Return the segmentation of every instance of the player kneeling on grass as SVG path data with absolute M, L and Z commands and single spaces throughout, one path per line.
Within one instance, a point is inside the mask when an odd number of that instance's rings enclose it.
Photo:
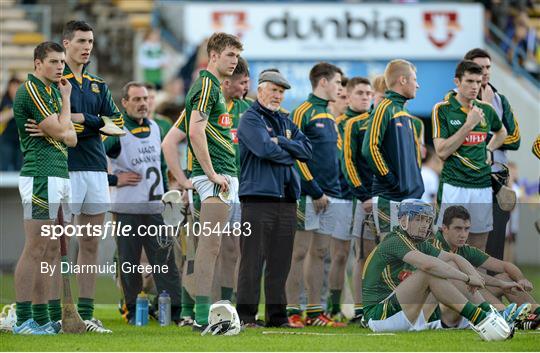
M 484 282 L 472 265 L 458 255 L 437 249 L 426 240 L 434 217 L 434 211 L 432 206 L 420 200 L 414 199 L 406 199 L 401 202 L 398 214 L 399 223 L 372 252 L 366 261 L 363 274 L 364 317 L 370 329 L 375 332 L 398 331 L 418 331 L 430 328 L 426 322 L 436 307 L 436 301 L 444 304 L 469 320 L 477 333 L 485 340 L 503 340 L 511 336 L 512 331 L 504 319 L 495 312 L 490 310 L 489 305 L 482 307 L 472 304 L 460 291 L 454 282 L 464 282 L 473 289 L 484 288 Z M 413 266 L 418 270 L 403 279 L 403 275 L 406 264 Z M 451 261 L 456 264 L 457 269 L 447 263 Z
M 471 216 L 464 206 L 451 206 L 445 210 L 441 229 L 432 240 L 433 245 L 438 249 L 458 254 L 467 260 L 475 267 L 494 272 L 496 277 L 485 275 L 486 288 L 481 291 L 481 295 L 501 312 L 504 318 L 509 322 L 515 322 L 518 329 L 538 329 L 540 321 L 540 305 L 537 304 L 529 293 L 533 288 L 531 282 L 526 278 L 518 267 L 511 263 L 494 258 L 477 248 L 466 244 L 471 226 Z M 458 321 L 461 319 L 443 309 L 441 314 L 445 324 Z M 505 307 L 501 300 L 503 295 L 511 304 Z

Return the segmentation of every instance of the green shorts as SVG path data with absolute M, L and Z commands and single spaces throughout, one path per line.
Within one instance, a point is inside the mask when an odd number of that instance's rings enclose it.
M 403 310 L 397 298 L 396 292 L 391 294 L 391 295 L 379 303 L 367 306 L 364 307 L 364 315 L 366 322 L 370 319 L 377 320 L 384 320 Z
M 59 207 L 62 206 L 64 218 L 64 221 L 70 221 L 71 213 L 70 207 L 71 199 L 71 188 L 70 179 L 58 177 L 38 176 L 19 176 L 19 190 L 23 206 L 24 216 L 24 220 L 56 220 Z

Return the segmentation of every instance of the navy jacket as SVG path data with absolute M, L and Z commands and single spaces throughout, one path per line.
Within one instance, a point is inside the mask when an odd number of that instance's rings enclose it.
M 411 115 L 405 108 L 406 98 L 393 91 L 387 91 L 385 97 L 371 113 L 369 122 L 362 147 L 362 153 L 375 175 L 372 187 L 373 196 L 381 196 L 393 201 L 401 201 L 408 198 L 420 198 L 424 191 L 424 186 L 420 171 L 419 155 L 420 151 L 416 146 L 416 140 Z
M 339 178 L 340 172 L 338 146 L 338 129 L 333 115 L 328 112 L 328 101 L 320 98 L 310 93 L 308 99 L 291 112 L 293 121 L 307 137 L 313 145 L 313 158 L 306 163 L 299 161 L 296 166 L 298 171 L 300 172 L 302 193 L 310 196 L 314 199 L 319 199 L 324 194 L 337 198 L 342 198 L 342 192 Z
M 108 87 L 104 80 L 97 76 L 86 72 L 86 64 L 83 70 L 83 75 L 82 82 L 77 81 L 73 73 L 66 63 L 64 73 L 64 77 L 70 81 L 72 88 L 70 100 L 72 113 L 82 113 L 86 121 L 82 124 L 74 123 L 74 127 L 77 134 L 78 141 L 76 146 L 68 149 L 68 167 L 69 171 L 98 171 L 107 172 L 107 163 L 105 151 L 99 129 L 104 125 L 101 116 L 108 116 L 121 129 L 124 124 L 123 117 L 114 102 Z
M 284 112 L 273 112 L 263 107 L 257 100 L 252 105 L 241 117 L 238 129 L 238 133 L 240 157 L 240 177 L 239 196 L 264 196 L 295 200 L 300 197 L 300 179 L 294 167 L 295 160 L 306 161 L 312 157 L 312 147 L 310 142 L 288 117 Z M 272 142 L 271 137 L 277 137 L 278 144 Z

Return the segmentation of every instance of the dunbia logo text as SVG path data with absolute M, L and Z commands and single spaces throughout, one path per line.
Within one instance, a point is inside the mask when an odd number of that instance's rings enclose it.
M 264 28 L 265 33 L 268 38 L 273 40 L 294 39 L 302 40 L 319 39 L 347 39 L 354 40 L 377 39 L 383 39 L 391 41 L 397 41 L 405 39 L 406 35 L 406 24 L 404 19 L 394 16 L 382 17 L 378 11 L 373 11 L 368 15 L 353 14 L 347 10 L 340 16 L 330 16 L 326 17 L 322 16 L 314 17 L 294 15 L 287 11 L 280 16 L 271 18 L 265 23 Z

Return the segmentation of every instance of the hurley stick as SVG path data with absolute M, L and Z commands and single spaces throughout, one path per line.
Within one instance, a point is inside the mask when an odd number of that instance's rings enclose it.
M 62 281 L 63 292 L 62 300 L 63 304 L 62 311 L 62 330 L 66 333 L 82 333 L 86 332 L 86 326 L 79 314 L 76 307 L 73 302 L 71 291 L 69 272 L 67 271 L 62 273 Z M 68 263 L 66 240 L 64 234 L 59 237 L 60 243 L 61 263 Z M 58 212 L 57 220 L 60 225 L 64 225 L 63 213 L 62 206 L 60 206 Z

